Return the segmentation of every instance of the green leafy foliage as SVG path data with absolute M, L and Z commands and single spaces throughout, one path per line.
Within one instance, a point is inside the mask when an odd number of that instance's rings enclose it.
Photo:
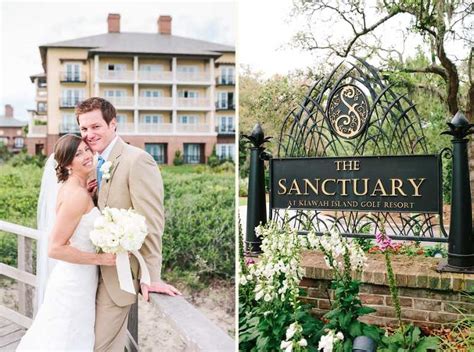
M 203 279 L 216 277 L 225 278 L 234 277 L 234 252 L 235 248 L 234 241 L 234 173 L 225 173 L 217 174 L 212 172 L 180 174 L 174 172 L 168 173 L 169 168 L 162 168 L 165 192 L 165 229 L 163 239 L 163 248 L 164 268 L 171 270 L 183 270 L 195 273 L 196 278 Z
M 394 334 L 388 336 L 384 336 L 382 340 L 383 347 L 382 347 L 377 351 L 386 352 L 419 352 L 434 351 L 438 349 L 439 343 L 439 338 L 432 336 L 422 336 L 419 328 L 411 324 L 402 329 L 398 329 Z
M 177 166 L 185 164 L 184 163 L 184 159 L 182 154 L 180 150 L 177 150 L 175 153 L 175 155 L 173 161 L 173 165 Z

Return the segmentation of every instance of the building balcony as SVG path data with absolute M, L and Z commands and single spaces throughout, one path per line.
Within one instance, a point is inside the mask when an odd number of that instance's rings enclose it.
M 168 133 L 172 133 L 173 131 L 173 124 L 171 123 L 139 123 L 138 126 L 138 133 L 149 133 L 153 134 Z
M 216 127 L 216 131 L 218 134 L 222 134 L 229 135 L 235 134 L 235 126 L 233 125 L 220 125 Z
M 218 101 L 215 103 L 216 109 L 217 110 L 235 110 L 235 105 L 233 101 L 228 102 L 226 101 Z
M 35 125 L 33 124 L 29 126 L 28 131 L 28 136 L 46 136 L 47 134 L 47 125 Z
M 78 124 L 66 123 L 60 123 L 59 128 L 59 133 L 61 134 L 65 134 L 69 133 L 76 134 L 80 133 L 79 126 Z
M 211 100 L 207 98 L 177 98 L 177 101 L 178 109 L 187 109 L 204 108 L 210 110 L 211 110 Z
M 117 97 L 105 97 L 105 99 L 109 101 L 116 108 L 129 108 L 133 109 L 135 104 L 134 97 L 132 96 L 121 96 Z
M 171 134 L 174 132 L 173 127 L 173 123 L 145 123 L 141 122 L 136 125 L 136 129 L 134 123 L 119 123 L 117 128 L 117 132 L 123 134 Z M 176 126 L 176 133 L 206 133 L 210 131 L 210 124 L 181 124 L 177 123 Z M 64 132 L 67 133 L 75 133 L 73 132 Z
M 171 71 L 147 71 L 142 70 L 138 71 L 138 79 L 141 81 L 152 81 L 158 83 L 160 82 L 169 83 L 173 80 L 173 75 Z
M 105 81 L 134 81 L 135 76 L 134 71 L 130 70 L 117 71 L 105 70 L 100 70 L 99 73 L 99 79 Z
M 210 72 L 206 71 L 202 71 L 198 72 L 176 72 L 176 78 L 179 84 L 180 83 L 210 83 L 211 79 L 211 77 Z
M 86 73 L 84 72 L 66 72 L 62 71 L 64 72 L 60 72 L 60 81 L 63 83 L 86 83 Z
M 172 109 L 173 105 L 173 99 L 170 97 L 139 97 L 139 107 L 142 108 L 149 108 L 168 109 Z
M 59 99 L 59 107 L 62 108 L 75 108 L 78 103 L 84 99 L 76 98 L 70 98 L 62 97 L 60 98 Z
M 235 77 L 231 76 L 220 76 L 216 78 L 216 85 L 235 85 Z
M 210 132 L 210 125 L 208 124 L 188 124 L 178 123 L 176 126 L 176 132 L 193 133 L 205 133 Z

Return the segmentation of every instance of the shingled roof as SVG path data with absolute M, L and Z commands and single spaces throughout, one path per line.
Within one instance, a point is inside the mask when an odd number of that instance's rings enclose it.
M 173 35 L 165 35 L 157 33 L 126 33 L 108 33 L 42 45 L 40 47 L 41 57 L 44 65 L 46 61 L 46 52 L 47 48 L 82 48 L 89 49 L 89 54 L 120 53 L 126 53 L 148 55 L 152 54 L 192 56 L 201 56 L 218 57 L 225 53 L 231 53 L 235 52 L 235 47 L 201 40 L 194 39 Z

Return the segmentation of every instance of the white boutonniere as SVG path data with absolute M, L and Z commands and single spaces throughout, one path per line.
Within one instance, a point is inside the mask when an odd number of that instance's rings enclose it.
M 103 164 L 100 168 L 101 174 L 102 172 L 102 176 L 101 180 L 109 180 L 111 176 L 111 170 L 113 166 L 113 164 L 111 161 L 107 161 L 103 163 Z

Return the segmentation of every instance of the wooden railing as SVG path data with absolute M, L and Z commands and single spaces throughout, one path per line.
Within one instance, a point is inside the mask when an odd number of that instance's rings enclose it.
M 234 340 L 213 323 L 182 297 L 173 297 L 155 294 L 151 294 L 150 300 L 164 318 L 168 320 L 187 345 L 187 351 L 235 351 Z M 0 304 L 0 316 L 28 329 L 32 322 L 32 318 L 36 312 L 34 288 L 37 288 L 36 275 L 32 274 L 33 270 L 33 240 L 37 240 L 46 233 L 38 230 L 0 220 L 0 231 L 16 235 L 18 239 L 18 268 L 0 262 L 0 274 L 18 281 L 19 299 L 19 312 Z M 127 350 L 131 352 L 138 351 L 138 305 L 134 303 L 129 314 Z

